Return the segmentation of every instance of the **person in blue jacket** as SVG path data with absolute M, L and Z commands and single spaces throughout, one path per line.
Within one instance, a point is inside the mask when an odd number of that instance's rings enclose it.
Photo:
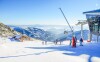
M 80 38 L 80 46 L 83 46 L 82 42 L 84 41 L 82 40 L 84 39 Z

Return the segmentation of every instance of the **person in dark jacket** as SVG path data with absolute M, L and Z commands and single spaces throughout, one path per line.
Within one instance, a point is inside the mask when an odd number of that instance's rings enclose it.
M 84 41 L 82 40 L 84 39 L 80 38 L 80 46 L 83 46 L 82 42 Z
M 77 44 L 77 37 L 75 35 L 75 41 Z

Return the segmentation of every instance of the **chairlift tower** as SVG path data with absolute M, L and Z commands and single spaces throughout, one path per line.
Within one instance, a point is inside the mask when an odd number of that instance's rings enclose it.
M 83 40 L 83 25 L 87 24 L 87 20 L 78 20 L 79 22 L 75 25 L 81 25 L 81 37 Z

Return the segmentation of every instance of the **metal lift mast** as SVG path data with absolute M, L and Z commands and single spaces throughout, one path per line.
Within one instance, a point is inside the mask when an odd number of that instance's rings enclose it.
M 67 23 L 73 34 L 74 36 L 74 34 L 73 30 L 68 21 L 61 8 L 59 8 L 65 19 Z
M 72 32 L 72 41 L 70 42 L 70 46 L 71 44 L 74 49 L 76 46 L 76 40 L 75 39 L 73 30 L 68 21 L 63 12 L 61 8 L 59 8 L 65 19 Z

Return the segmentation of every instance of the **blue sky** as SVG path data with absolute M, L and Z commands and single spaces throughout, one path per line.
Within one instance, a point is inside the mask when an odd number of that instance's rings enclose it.
M 54 25 L 67 25 L 67 24 L 63 16 L 62 15 L 62 14 L 58 8 L 60 8 L 61 7 L 67 18 L 69 22 L 69 23 L 73 25 L 73 24 L 77 23 L 77 20 L 81 20 L 82 18 L 82 20 L 86 19 L 85 16 L 86 15 L 81 14 L 85 11 L 97 9 L 99 9 L 100 7 L 99 2 L 100 4 L 100 0 L 0 0 L 0 22 L 3 22 L 5 24 L 22 25 L 28 25 L 39 24 Z

